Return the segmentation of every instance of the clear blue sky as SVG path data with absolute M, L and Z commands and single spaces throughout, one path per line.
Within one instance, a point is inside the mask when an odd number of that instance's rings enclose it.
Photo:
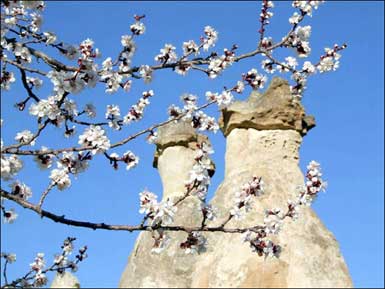
M 311 44 L 312 48 L 311 60 L 315 62 L 323 51 L 323 47 L 346 42 L 349 47 L 343 52 L 340 69 L 333 73 L 315 76 L 310 81 L 303 101 L 309 114 L 315 115 L 318 125 L 305 137 L 301 150 L 301 168 L 305 168 L 307 162 L 314 159 L 322 164 L 330 188 L 314 204 L 315 211 L 338 240 L 356 287 L 383 287 L 384 253 L 384 176 L 384 136 L 383 27 L 384 17 L 384 2 L 325 2 L 306 23 L 312 24 Z M 47 2 L 43 30 L 57 32 L 59 38 L 69 43 L 78 43 L 88 37 L 93 39 L 105 58 L 116 56 L 120 48 L 120 35 L 128 34 L 133 14 L 146 14 L 146 34 L 137 40 L 138 49 L 133 64 L 153 64 L 153 58 L 166 43 L 173 43 L 180 54 L 183 41 L 198 40 L 205 26 L 210 25 L 219 31 L 219 41 L 216 47 L 217 52 L 236 43 L 240 52 L 251 51 L 256 45 L 260 2 L 53 2 Z M 113 287 L 117 285 L 137 235 L 132 233 L 90 230 L 68 227 L 41 218 L 16 206 L 20 218 L 12 225 L 2 225 L 1 250 L 17 253 L 17 262 L 10 267 L 11 278 L 26 271 L 37 252 L 45 252 L 49 260 L 59 251 L 62 240 L 68 236 L 77 236 L 77 245 L 87 244 L 89 248 L 89 259 L 82 263 L 77 275 L 83 287 Z M 141 165 L 128 173 L 124 168 L 115 172 L 101 155 L 92 162 L 89 170 L 74 180 L 71 188 L 65 191 L 52 191 L 45 204 L 47 209 L 74 219 L 123 224 L 137 224 L 141 217 L 138 212 L 138 193 L 145 188 L 161 194 L 161 183 L 157 172 L 151 165 L 155 146 L 145 144 L 143 138 L 116 151 L 133 150 L 141 159 Z M 260 59 L 253 58 L 236 65 L 214 80 L 208 80 L 196 71 L 184 78 L 170 71 L 157 72 L 151 85 L 144 85 L 142 81 L 135 81 L 131 92 L 105 95 L 101 86 L 75 97 L 79 105 L 92 101 L 99 106 L 99 119 L 103 118 L 106 104 L 119 104 L 124 112 L 136 101 L 144 89 L 153 89 L 156 94 L 146 112 L 145 120 L 118 133 L 107 132 L 113 141 L 165 118 L 168 105 L 172 103 L 179 104 L 179 96 L 185 92 L 198 94 L 203 104 L 205 90 L 218 91 L 225 85 L 230 86 L 245 72 L 254 67 L 260 70 Z M 5 144 L 9 144 L 17 132 L 27 128 L 35 130 L 35 123 L 27 113 L 17 113 L 12 105 L 26 94 L 18 85 L 13 90 L 2 95 L 1 112 L 5 122 L 1 132 Z M 293 11 L 289 2 L 276 3 L 275 14 L 266 32 L 279 40 L 288 29 L 288 19 Z M 18 176 L 33 188 L 35 201 L 48 182 L 48 172 L 40 172 L 33 163 L 26 161 L 26 167 Z M 222 133 L 211 136 L 215 150 L 214 159 L 218 168 L 210 191 L 215 191 L 223 177 L 225 143 Z M 36 145 L 66 146 L 77 142 L 77 138 L 67 141 L 61 138 L 62 130 L 52 129 Z M 41 97 L 49 96 L 49 86 L 41 91 Z M 217 109 L 208 109 L 209 113 L 218 116 Z M 276 55 L 289 56 L 288 52 Z

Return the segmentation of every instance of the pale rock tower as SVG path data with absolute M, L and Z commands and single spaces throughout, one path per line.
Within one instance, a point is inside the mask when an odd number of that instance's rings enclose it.
M 282 231 L 271 239 L 282 246 L 283 250 L 279 259 L 260 257 L 250 249 L 247 243 L 243 243 L 239 234 L 207 233 L 208 247 L 206 252 L 193 256 L 185 254 L 178 246 L 186 237 L 186 233 L 173 233 L 173 241 L 170 247 L 159 255 L 150 254 L 152 242 L 150 232 L 144 232 L 139 237 L 120 282 L 120 287 L 255 287 L 259 288 L 276 287 L 352 287 L 352 281 L 336 240 L 318 218 L 311 208 L 301 208 L 299 219 L 295 221 L 289 220 L 285 221 Z M 280 208 L 285 209 L 287 200 L 296 198 L 297 192 L 296 188 L 304 183 L 304 177 L 299 167 L 299 149 L 303 137 L 315 124 L 313 117 L 307 116 L 301 104 L 292 100 L 287 81 L 276 77 L 263 95 L 253 92 L 247 101 L 236 102 L 222 112 L 220 124 L 227 141 L 225 160 L 225 176 L 211 203 L 220 213 L 216 221 L 206 224 L 211 227 L 223 223 L 234 203 L 235 192 L 254 176 L 262 177 L 266 185 L 265 194 L 255 200 L 253 210 L 242 220 L 231 220 L 225 227 L 250 227 L 262 223 L 265 209 Z M 185 124 L 178 124 L 175 128 L 171 127 L 161 130 L 156 159 L 164 187 L 164 197 L 171 196 L 176 192 L 183 192 L 184 183 L 193 164 L 194 153 L 193 148 L 199 137 Z M 182 203 L 175 223 L 189 226 L 201 224 L 199 205 L 193 197 L 187 202 Z

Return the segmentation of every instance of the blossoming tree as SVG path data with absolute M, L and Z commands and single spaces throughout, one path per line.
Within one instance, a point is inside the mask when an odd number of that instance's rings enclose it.
M 264 223 L 249 227 L 230 228 L 225 226 L 232 218 L 239 218 L 249 210 L 253 200 L 264 193 L 264 181 L 260 176 L 256 176 L 239 188 L 234 198 L 234 205 L 224 223 L 219 226 L 208 226 L 205 221 L 215 219 L 216 209 L 206 201 L 211 176 L 209 155 L 214 151 L 206 141 L 199 144 L 195 161 L 183 197 L 173 200 L 157 201 L 157 195 L 147 190 L 139 192 L 140 212 L 144 216 L 141 224 L 128 224 L 118 225 L 71 219 L 56 214 L 43 206 L 47 197 L 53 190 L 64 190 L 73 185 L 74 177 L 84 173 L 94 158 L 106 158 L 108 164 L 117 170 L 122 163 L 128 171 L 139 165 L 139 159 L 134 152 L 128 151 L 120 155 L 114 150 L 145 136 L 149 144 L 157 141 L 157 129 L 173 122 L 187 121 L 196 130 L 216 133 L 219 127 L 215 118 L 206 114 L 203 109 L 215 105 L 224 110 L 236 97 L 247 89 L 256 90 L 263 89 L 268 80 L 267 75 L 278 72 L 290 75 L 292 102 L 300 102 L 309 76 L 335 70 L 339 67 L 340 52 L 346 45 L 335 45 L 331 48 L 326 48 L 316 64 L 304 60 L 311 52 L 309 41 L 312 27 L 300 25 L 302 21 L 313 13 L 323 1 L 293 1 L 292 5 L 295 11 L 289 19 L 289 30 L 278 42 L 267 35 L 266 30 L 273 14 L 274 2 L 264 0 L 260 11 L 258 37 L 255 47 L 241 53 L 235 44 L 222 52 L 214 50 L 218 39 L 218 32 L 211 26 L 203 27 L 202 33 L 194 40 L 185 40 L 179 53 L 173 44 L 165 44 L 151 64 L 134 65 L 133 60 L 136 50 L 136 39 L 145 35 L 147 18 L 143 15 L 135 15 L 130 28 L 130 34 L 121 36 L 121 52 L 114 58 L 103 58 L 91 39 L 86 39 L 78 44 L 67 44 L 52 32 L 41 31 L 42 15 L 46 4 L 42 1 L 17 1 L 3 0 L 1 6 L 1 90 L 11 90 L 16 81 L 24 87 L 27 97 L 16 103 L 20 113 L 27 113 L 36 124 L 36 131 L 25 130 L 15 133 L 14 140 L 6 139 L 1 141 L 1 208 L 4 222 L 11 224 L 17 220 L 18 213 L 11 205 L 16 204 L 41 216 L 61 224 L 93 229 L 117 231 L 151 231 L 154 239 L 153 252 L 161 254 L 168 243 L 168 231 L 181 231 L 186 233 L 186 240 L 180 244 L 180 249 L 193 254 L 201 251 L 206 245 L 205 234 L 216 232 L 244 234 L 244 239 L 259 256 L 279 258 L 281 247 L 270 240 L 269 235 L 278 233 L 285 220 L 298 217 L 300 207 L 309 205 L 325 187 L 319 163 L 311 161 L 307 168 L 305 185 L 298 189 L 298 199 L 287 201 L 287 208 L 266 208 Z M 106 94 L 113 94 L 121 90 L 128 93 L 136 81 L 142 80 L 150 86 L 153 75 L 169 69 L 187 78 L 192 70 L 200 71 L 203 77 L 217 78 L 229 67 L 251 57 L 260 57 L 262 66 L 245 72 L 221 91 L 216 92 L 206 91 L 206 102 L 199 103 L 197 96 L 190 94 L 181 95 L 182 105 L 170 105 L 167 118 L 140 131 L 135 132 L 116 142 L 112 142 L 108 136 L 116 131 L 129 130 L 130 124 L 140 121 L 145 115 L 146 108 L 156 93 L 151 89 L 144 91 L 139 99 L 133 103 L 128 111 L 122 111 L 118 105 L 107 105 L 105 115 L 97 119 L 95 106 L 90 103 L 80 108 L 75 101 L 86 88 L 104 86 Z M 17 260 L 14 253 L 2 252 L 2 287 L 43 286 L 47 284 L 47 273 L 54 271 L 60 273 L 70 270 L 76 271 L 78 263 L 86 258 L 87 246 L 81 247 L 75 257 L 71 260 L 70 255 L 74 248 L 74 237 L 65 239 L 60 253 L 56 255 L 51 265 L 47 267 L 43 252 L 39 253 L 25 274 L 14 280 L 7 280 L 8 265 Z M 33 192 L 40 195 L 37 203 L 29 202 L 33 189 L 17 177 L 25 158 L 32 158 L 41 169 L 50 171 L 48 184 L 44 192 Z M 201 201 L 202 226 L 197 227 L 173 226 L 173 217 L 178 213 L 176 209 L 189 196 L 194 196 Z M 49 127 L 58 127 L 62 132 L 64 137 L 76 139 L 77 143 L 70 147 L 35 147 L 36 141 L 47 132 Z M 272 54 L 277 48 L 285 48 L 295 52 L 297 57 L 289 56 L 280 60 Z M 53 89 L 49 96 L 38 93 L 44 82 Z M 50 49 L 64 56 L 60 58 L 49 53 Z M 7 126 L 7 119 L 1 119 L 2 126 Z

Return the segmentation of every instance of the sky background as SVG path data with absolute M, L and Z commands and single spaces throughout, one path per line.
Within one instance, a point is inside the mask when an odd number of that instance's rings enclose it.
M 352 277 L 355 287 L 384 287 L 384 206 L 384 136 L 383 27 L 384 21 L 383 2 L 325 2 L 303 25 L 311 24 L 312 28 L 310 61 L 316 62 L 325 47 L 346 42 L 349 47 L 342 52 L 341 67 L 336 72 L 312 76 L 303 100 L 307 113 L 315 116 L 318 125 L 304 138 L 300 154 L 300 166 L 304 170 L 308 162 L 314 159 L 320 162 L 329 185 L 327 193 L 320 196 L 312 207 L 338 241 Z M 197 42 L 207 24 L 219 31 L 219 40 L 214 50 L 220 52 L 236 43 L 240 54 L 256 48 L 260 2 L 64 2 L 49 1 L 44 16 L 43 31 L 55 31 L 60 39 L 68 43 L 78 43 L 90 37 L 103 54 L 100 64 L 107 56 L 115 57 L 119 52 L 121 35 L 128 34 L 133 14 L 145 14 L 146 33 L 136 40 L 138 49 L 133 61 L 134 65 L 154 64 L 153 58 L 166 43 L 173 43 L 180 55 L 183 41 L 193 39 Z M 17 261 L 9 269 L 10 278 L 18 277 L 28 269 L 37 252 L 45 252 L 49 264 L 66 236 L 76 236 L 78 248 L 86 243 L 89 248 L 89 258 L 81 264 L 77 274 L 82 287 L 116 287 L 138 234 L 125 232 L 95 231 L 83 228 L 72 228 L 46 220 L 7 201 L 6 208 L 15 207 L 20 216 L 13 225 L 1 224 L 1 251 L 17 253 Z M 151 167 L 155 146 L 146 144 L 143 137 L 115 151 L 121 153 L 129 149 L 140 157 L 140 166 L 128 172 L 122 167 L 115 172 L 103 156 L 97 156 L 86 173 L 80 174 L 69 189 L 64 191 L 53 190 L 46 200 L 45 208 L 57 214 L 64 214 L 69 218 L 116 224 L 136 224 L 140 222 L 138 195 L 145 187 L 161 196 L 162 188 L 157 170 Z M 219 91 L 224 87 L 234 85 L 241 75 L 254 67 L 260 70 L 260 58 L 252 58 L 235 65 L 215 80 L 208 79 L 203 74 L 194 71 L 183 77 L 171 71 L 156 72 L 152 83 L 146 86 L 142 80 L 135 80 L 130 93 L 104 94 L 103 85 L 73 97 L 80 106 L 91 101 L 98 107 L 98 120 L 103 120 L 106 104 L 119 104 L 123 114 L 138 100 L 143 90 L 153 89 L 155 94 L 142 122 L 134 124 L 117 133 L 107 129 L 112 142 L 167 118 L 166 109 L 171 103 L 180 104 L 179 96 L 186 92 L 198 95 L 203 105 L 206 90 Z M 16 133 L 24 129 L 35 131 L 36 123 L 27 111 L 20 113 L 12 106 L 26 96 L 18 83 L 8 92 L 1 95 L 2 137 L 6 145 L 11 144 Z M 49 181 L 49 171 L 40 171 L 34 163 L 25 158 L 25 167 L 17 177 L 33 188 L 34 196 L 31 201 L 36 202 Z M 288 19 L 294 11 L 289 2 L 279 2 L 273 10 L 274 14 L 266 33 L 278 41 L 289 30 Z M 209 135 L 215 150 L 213 157 L 218 169 L 212 181 L 211 194 L 223 180 L 225 141 L 223 134 Z M 66 140 L 62 137 L 63 129 L 50 128 L 39 140 L 35 146 L 66 147 L 77 142 L 78 138 Z M 50 95 L 51 85 L 46 79 L 46 87 L 42 88 L 39 95 L 44 98 Z M 276 53 L 277 57 L 295 56 L 293 52 L 285 50 Z M 218 117 L 217 108 L 209 108 L 207 112 Z M 250 91 L 248 90 L 238 99 L 245 99 Z M 4 181 L 1 186 L 8 187 Z

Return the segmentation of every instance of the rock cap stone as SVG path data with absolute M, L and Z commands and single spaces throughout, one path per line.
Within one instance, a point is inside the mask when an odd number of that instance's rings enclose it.
M 166 148 L 174 146 L 182 146 L 190 148 L 195 150 L 197 143 L 203 143 L 201 142 L 211 143 L 206 135 L 198 134 L 192 126 L 189 121 L 181 120 L 177 122 L 172 122 L 159 128 L 158 131 L 158 137 L 155 143 L 157 148 L 155 154 L 153 163 L 153 167 L 157 169 L 158 161 L 159 157 Z M 212 162 L 213 169 L 213 173 L 215 170 L 215 166 Z
M 298 131 L 303 137 L 309 130 L 315 126 L 315 121 L 314 116 L 306 115 L 304 108 L 300 102 L 293 100 L 287 80 L 278 77 L 274 77 L 268 89 L 262 95 L 254 90 L 246 101 L 237 101 L 222 111 L 222 114 L 219 120 L 219 124 L 226 137 L 234 128 L 253 128 L 259 130 L 290 129 Z

